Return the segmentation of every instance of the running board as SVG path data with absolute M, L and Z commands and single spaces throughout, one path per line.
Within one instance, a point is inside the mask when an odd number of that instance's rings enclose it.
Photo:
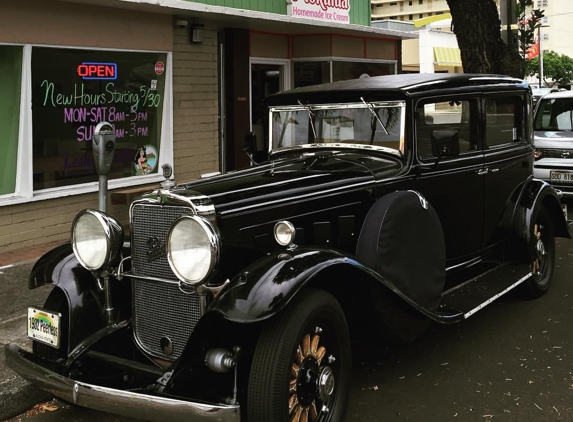
M 468 281 L 452 288 L 443 293 L 441 304 L 438 310 L 432 313 L 430 318 L 440 323 L 447 324 L 457 323 L 468 318 L 510 291 L 514 289 L 531 277 L 532 274 L 526 265 L 502 265 Z

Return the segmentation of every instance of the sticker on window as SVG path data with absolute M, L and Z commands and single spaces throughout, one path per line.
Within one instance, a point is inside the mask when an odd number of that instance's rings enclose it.
M 157 165 L 158 159 L 158 155 L 157 151 L 155 147 L 151 145 L 143 145 L 139 146 L 135 157 L 134 158 L 134 167 L 136 175 L 145 175 L 153 172 Z

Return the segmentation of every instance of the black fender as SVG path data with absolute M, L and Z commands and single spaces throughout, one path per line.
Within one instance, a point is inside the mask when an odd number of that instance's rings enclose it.
M 421 306 L 401 292 L 392 282 L 356 260 L 354 257 L 335 250 L 323 248 L 297 247 L 296 249 L 271 254 L 252 264 L 234 278 L 210 306 L 209 310 L 222 314 L 225 319 L 234 322 L 251 323 L 265 320 L 272 317 L 285 308 L 293 297 L 306 286 L 321 283 L 319 287 L 329 290 L 330 280 L 333 288 L 335 281 L 331 275 L 344 274 L 344 279 L 348 282 L 345 290 L 347 295 L 357 288 L 351 284 L 356 279 L 375 284 L 390 291 L 396 300 L 429 318 L 442 323 L 456 322 L 460 320 L 460 315 L 443 315 L 438 312 L 431 311 Z M 318 277 L 328 273 L 330 277 Z
M 531 237 L 538 212 L 541 206 L 545 207 L 548 211 L 551 217 L 553 223 L 554 231 L 556 237 L 571 238 L 566 219 L 562 211 L 560 199 L 556 190 L 546 182 L 542 180 L 532 178 L 525 185 L 518 203 L 513 223 L 512 238 L 510 242 L 511 247 L 514 251 L 520 251 L 519 256 L 534 257 L 534 253 L 531 247 L 533 243 Z
M 105 326 L 104 309 L 104 292 L 98 286 L 97 280 L 92 273 L 80 265 L 73 252 L 71 244 L 68 242 L 53 249 L 41 257 L 34 265 L 29 278 L 29 288 L 33 289 L 45 285 L 52 285 L 56 288 L 61 289 L 67 298 L 69 317 L 68 337 L 69 341 L 68 348 L 68 354 L 82 340 Z

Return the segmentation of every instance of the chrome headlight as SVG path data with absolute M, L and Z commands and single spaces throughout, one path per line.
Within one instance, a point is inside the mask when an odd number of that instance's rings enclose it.
M 120 224 L 112 217 L 102 212 L 90 209 L 82 210 L 75 218 L 72 227 L 72 244 L 73 250 L 78 260 L 83 267 L 91 271 L 97 271 L 107 266 L 119 256 L 123 242 L 123 232 Z
M 277 243 L 282 246 L 290 246 L 294 241 L 296 236 L 296 232 L 295 228 L 291 222 L 287 221 L 280 221 L 275 224 L 274 229 L 274 236 Z
M 170 229 L 167 240 L 167 257 L 171 268 L 180 281 L 195 287 L 205 281 L 205 280 L 215 267 L 219 260 L 220 248 L 220 243 L 218 234 L 214 226 L 207 220 L 196 215 L 180 217 Z

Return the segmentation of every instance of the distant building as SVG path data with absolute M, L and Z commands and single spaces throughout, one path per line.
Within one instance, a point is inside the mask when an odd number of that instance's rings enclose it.
M 411 22 L 387 19 L 374 21 L 370 25 L 381 29 L 417 32 L 419 37 L 402 41 L 402 73 L 463 73 L 460 52 L 455 34 L 451 33 L 451 17 L 449 13 L 431 16 Z
M 573 57 L 573 44 L 570 40 L 571 28 L 571 17 L 573 13 L 573 0 L 534 0 L 533 8 L 544 10 L 543 26 L 541 32 L 542 51 L 552 50 L 558 53 Z M 446 0 L 371 0 L 371 17 L 373 22 L 384 20 L 391 20 L 409 22 L 441 14 L 449 13 L 449 8 Z M 496 0 L 500 13 L 502 24 L 506 21 L 507 11 L 507 0 Z
M 372 0 L 371 3 L 372 10 L 371 15 L 373 21 L 387 19 L 402 21 L 411 21 L 441 14 L 449 13 L 449 8 L 446 0 L 404 0 L 400 1 L 390 0 Z
M 571 17 L 573 14 L 573 1 L 569 0 L 565 1 L 561 0 L 534 0 L 534 7 L 539 9 L 544 10 L 545 16 L 542 20 L 541 37 L 541 49 L 546 52 L 551 50 L 561 54 L 573 57 L 573 43 L 571 43 L 571 37 L 572 33 L 571 26 Z

